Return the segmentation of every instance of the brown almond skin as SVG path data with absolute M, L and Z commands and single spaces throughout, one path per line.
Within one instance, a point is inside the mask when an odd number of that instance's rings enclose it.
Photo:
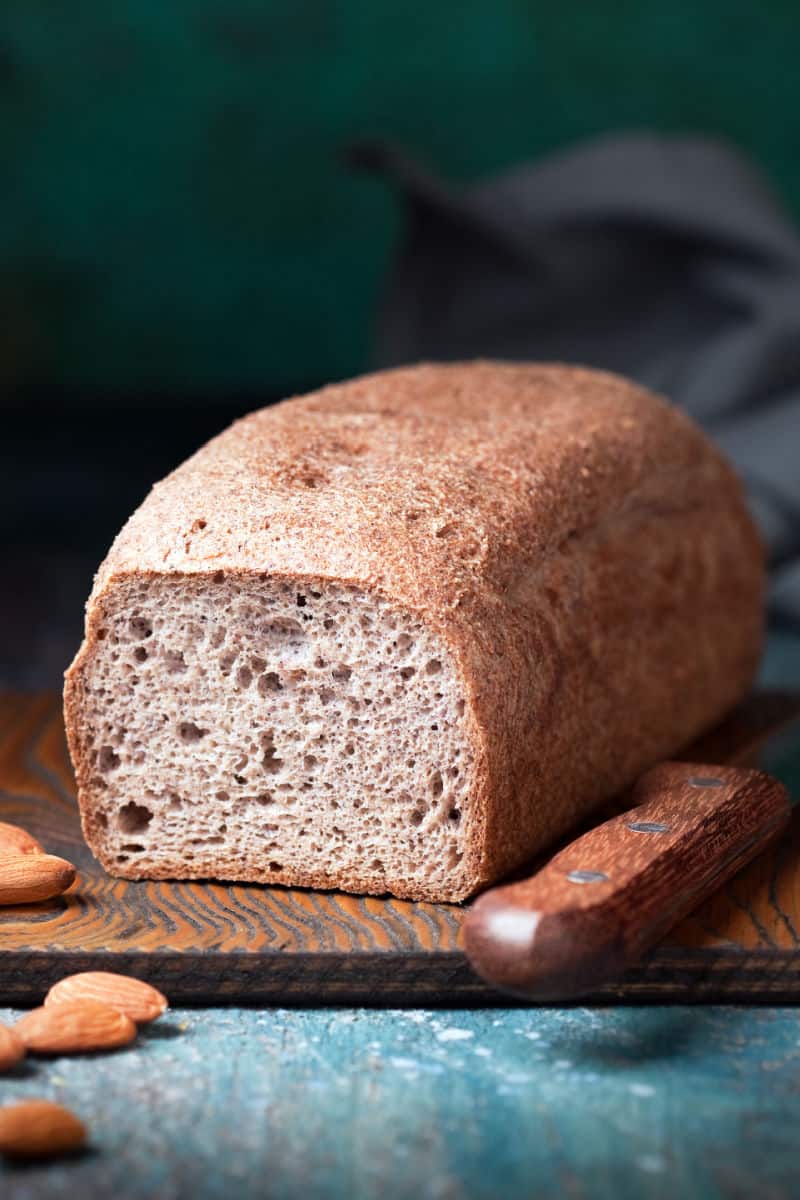
M 44 854 L 45 850 L 41 843 L 23 828 L 10 823 L 0 822 L 0 855 L 11 854 Z
M 100 971 L 90 971 L 67 976 L 51 987 L 44 1000 L 45 1007 L 74 1000 L 91 999 L 107 1004 L 125 1014 L 139 1025 L 154 1020 L 168 1008 L 168 1002 L 165 996 L 150 984 L 135 978 L 116 973 Z
M 31 903 L 48 899 L 63 893 L 75 880 L 76 868 L 66 860 L 42 853 L 0 853 L 0 905 L 11 905 Z
M 136 1037 L 137 1027 L 127 1015 L 108 1005 L 95 1000 L 86 999 L 67 1001 L 31 1010 L 15 1024 L 14 1029 L 22 1040 L 28 1052 L 47 1055 L 83 1053 L 117 1048 L 129 1043 Z
M 9 1158 L 24 1159 L 49 1159 L 76 1152 L 85 1146 L 87 1134 L 85 1126 L 71 1111 L 56 1103 L 41 1099 L 30 1099 L 0 1108 L 0 1152 Z
M 25 1055 L 25 1045 L 15 1030 L 0 1024 L 0 1072 L 6 1071 L 17 1063 Z

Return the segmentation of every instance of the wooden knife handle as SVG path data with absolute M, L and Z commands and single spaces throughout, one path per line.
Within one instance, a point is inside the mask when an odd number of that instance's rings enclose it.
M 758 770 L 667 761 L 643 774 L 633 789 L 632 802 L 636 807 L 596 827 L 567 846 L 533 877 L 492 889 L 480 896 L 467 913 L 464 926 L 466 953 L 476 972 L 497 988 L 538 1001 L 551 1001 L 577 997 L 617 979 L 673 926 L 759 852 L 786 826 L 791 808 L 787 791 L 778 781 Z

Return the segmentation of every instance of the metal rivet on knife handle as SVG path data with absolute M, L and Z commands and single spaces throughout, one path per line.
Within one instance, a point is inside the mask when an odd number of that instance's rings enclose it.
M 725 786 L 724 781 L 716 777 L 693 776 L 688 778 L 687 782 L 689 786 L 700 788 L 721 788 Z
M 608 881 L 608 876 L 604 873 L 599 871 L 574 869 L 567 873 L 566 877 L 570 882 L 582 884 Z

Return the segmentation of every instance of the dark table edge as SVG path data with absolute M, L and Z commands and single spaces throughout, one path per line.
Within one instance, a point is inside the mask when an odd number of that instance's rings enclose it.
M 380 953 L 261 955 L 240 953 L 142 952 L 126 954 L 106 951 L 70 952 L 59 961 L 36 950 L 0 952 L 0 1003 L 22 1007 L 40 1003 L 49 987 L 66 974 L 91 969 L 108 969 L 144 978 L 167 994 L 173 1005 L 247 1004 L 272 1006 L 493 1007 L 519 1002 L 484 983 L 472 970 L 463 953 L 411 954 L 398 961 Z M 662 946 L 650 959 L 629 971 L 622 981 L 579 999 L 578 1004 L 683 1003 L 799 1004 L 800 1000 L 800 960 L 793 950 L 743 950 L 739 947 L 692 951 Z

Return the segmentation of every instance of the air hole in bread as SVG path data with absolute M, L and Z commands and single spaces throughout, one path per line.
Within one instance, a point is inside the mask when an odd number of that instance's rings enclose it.
M 117 825 L 122 832 L 129 834 L 143 831 L 148 827 L 152 819 L 153 813 L 149 808 L 133 801 L 129 801 L 119 809 L 117 816 Z
M 136 616 L 130 619 L 129 625 L 130 631 L 134 637 L 142 640 L 151 637 L 153 633 L 153 627 L 151 622 L 147 619 L 141 616 Z
M 278 872 L 283 870 L 283 865 L 276 861 L 269 861 L 269 869 L 274 872 Z
M 207 733 L 208 729 L 202 729 L 192 722 L 182 722 L 179 726 L 179 735 L 181 740 L 186 743 L 191 743 L 196 742 L 203 738 Z
M 425 670 L 428 675 L 436 674 L 441 671 L 441 661 L 435 658 L 429 660 L 426 664 Z
M 136 662 L 141 663 L 148 659 L 148 651 L 142 646 L 134 648 L 133 656 Z
M 129 853 L 140 853 L 145 850 L 145 846 L 138 843 L 127 843 L 122 845 L 122 850 Z
M 186 672 L 187 666 L 183 652 L 171 649 L 166 649 L 163 654 L 166 667 L 169 672 L 174 674 Z
M 252 681 L 252 672 L 247 666 L 243 666 L 238 670 L 236 679 L 238 687 L 243 690 L 246 690 L 250 685 Z
M 282 690 L 283 685 L 277 672 L 271 671 L 261 676 L 258 681 L 257 688 L 260 695 L 265 697 L 271 692 L 276 692 Z
M 430 789 L 433 796 L 438 797 L 443 793 L 443 781 L 440 771 L 436 770 L 433 774 L 430 781 Z
M 120 764 L 120 758 L 109 744 L 101 746 L 98 754 L 97 765 L 98 771 L 105 772 L 116 769 Z
M 303 628 L 297 620 L 287 618 L 285 619 L 276 619 L 272 618 L 266 627 L 266 632 L 269 639 L 285 639 L 289 641 L 298 641 L 304 638 L 304 633 Z
M 229 675 L 233 665 L 237 657 L 237 650 L 228 650 L 221 655 L 219 662 L 221 674 L 225 676 Z
M 283 765 L 283 760 L 277 754 L 272 732 L 262 734 L 261 743 L 263 753 L 262 762 L 263 769 L 269 773 L 277 773 Z

